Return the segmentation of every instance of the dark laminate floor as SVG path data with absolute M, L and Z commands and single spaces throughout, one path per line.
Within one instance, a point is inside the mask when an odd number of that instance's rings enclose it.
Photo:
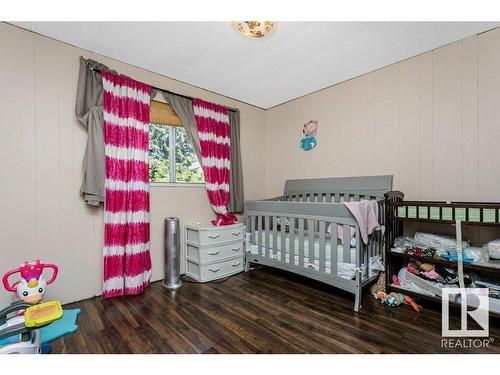
M 393 353 L 500 352 L 500 328 L 497 320 L 490 321 L 490 335 L 494 340 L 489 349 L 441 349 L 441 316 L 437 306 L 426 307 L 422 313 L 417 314 L 407 306 L 392 308 L 377 303 L 366 292 L 362 311 L 358 314 L 353 313 L 353 296 L 333 288 L 288 273 L 266 268 L 237 275 L 224 282 L 207 284 L 186 283 L 175 293 L 165 290 L 160 283 L 154 283 L 143 295 L 105 300 L 98 298 L 82 301 L 65 307 L 83 309 L 78 322 L 78 331 L 52 343 L 53 353 Z

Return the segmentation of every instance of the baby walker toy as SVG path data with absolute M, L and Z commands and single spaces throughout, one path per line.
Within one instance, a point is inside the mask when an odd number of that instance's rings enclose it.
M 46 286 L 54 282 L 58 273 L 58 267 L 53 264 L 45 263 L 37 259 L 35 262 L 24 262 L 19 268 L 10 270 L 3 276 L 2 281 L 6 290 L 10 292 L 16 293 L 18 298 L 24 302 L 32 304 L 40 303 L 45 292 Z M 21 279 L 11 284 L 9 282 L 9 277 L 19 272 Z M 52 274 L 49 280 L 47 282 L 43 274 L 45 268 L 52 269 Z
M 38 354 L 43 351 L 40 328 L 46 326 L 62 317 L 63 311 L 59 301 L 40 303 L 45 292 L 46 286 L 54 282 L 58 273 L 58 267 L 53 264 L 46 264 L 39 260 L 33 262 L 25 262 L 18 268 L 8 271 L 2 278 L 3 285 L 7 291 L 15 293 L 20 300 L 13 303 L 6 308 L 0 311 L 0 353 Z M 17 273 L 21 275 L 21 279 L 11 284 L 8 278 Z M 48 268 L 52 270 L 52 275 L 47 281 L 42 272 Z M 15 312 L 17 316 L 8 318 Z

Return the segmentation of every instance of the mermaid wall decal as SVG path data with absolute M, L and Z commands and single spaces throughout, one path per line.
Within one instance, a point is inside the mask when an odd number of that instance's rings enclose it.
M 299 147 L 305 151 L 309 151 L 313 149 L 317 144 L 316 136 L 318 127 L 318 121 L 312 120 L 307 122 L 303 125 L 303 129 L 302 131 L 303 135 L 300 141 Z

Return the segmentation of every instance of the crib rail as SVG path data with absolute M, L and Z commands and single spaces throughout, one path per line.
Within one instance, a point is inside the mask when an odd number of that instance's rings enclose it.
M 380 198 L 375 195 L 367 194 L 363 191 L 355 192 L 320 192 L 299 192 L 289 193 L 281 197 L 280 196 L 281 200 L 293 202 L 314 202 L 337 203 L 342 203 L 348 201 L 373 200 L 379 200 Z

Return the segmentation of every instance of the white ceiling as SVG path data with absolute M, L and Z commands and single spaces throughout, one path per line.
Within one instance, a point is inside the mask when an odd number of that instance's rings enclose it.
M 287 101 L 461 39 L 500 26 L 500 22 L 280 22 L 274 34 L 261 40 L 241 36 L 231 26 L 229 22 L 17 22 L 16 25 L 73 45 L 183 81 L 190 84 L 266 109 Z

